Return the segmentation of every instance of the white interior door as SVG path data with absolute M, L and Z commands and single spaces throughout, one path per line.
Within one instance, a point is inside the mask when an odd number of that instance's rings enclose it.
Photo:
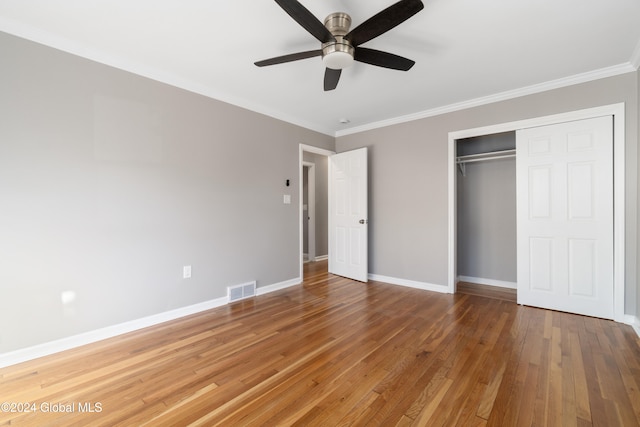
M 329 261 L 328 269 L 330 273 L 366 282 L 368 278 L 368 245 L 367 176 L 367 147 L 360 149 L 333 155 L 329 157 Z
M 607 116 L 517 131 L 517 250 L 517 287 L 518 303 L 597 317 L 612 319 L 614 314 L 613 297 L 613 122 L 611 116 Z

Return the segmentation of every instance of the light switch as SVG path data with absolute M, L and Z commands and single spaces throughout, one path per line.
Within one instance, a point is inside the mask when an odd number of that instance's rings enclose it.
M 284 204 L 291 204 L 291 195 L 285 194 L 284 197 Z

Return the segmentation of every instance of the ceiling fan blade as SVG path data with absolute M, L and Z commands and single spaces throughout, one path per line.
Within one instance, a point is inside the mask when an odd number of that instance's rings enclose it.
M 377 50 L 360 47 L 355 49 L 354 58 L 357 61 L 386 68 L 397 70 L 408 71 L 415 63 L 415 61 L 393 54 Z
M 295 53 L 271 58 L 255 62 L 254 64 L 259 67 L 260 67 L 278 64 L 299 60 L 322 55 L 322 49 L 315 50 Z
M 334 90 L 337 86 L 342 70 L 336 69 L 326 68 L 324 78 L 324 91 Z
M 312 13 L 296 0 L 275 0 L 282 9 L 289 14 L 292 18 L 312 35 L 321 42 L 324 43 L 335 41 L 334 37 L 328 29 L 324 26 L 322 22 L 315 17 Z
M 357 46 L 366 42 L 388 31 L 411 17 L 424 8 L 424 6 L 421 0 L 401 0 L 373 16 L 355 28 L 344 37 L 350 41 L 353 46 Z

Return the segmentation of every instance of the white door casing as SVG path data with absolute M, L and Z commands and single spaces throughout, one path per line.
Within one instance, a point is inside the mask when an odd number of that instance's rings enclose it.
M 545 308 L 610 319 L 614 319 L 613 253 L 613 121 L 611 116 L 600 117 L 520 130 L 516 134 L 517 203 L 518 303 Z
M 329 272 L 338 275 L 364 282 L 368 280 L 368 249 L 367 172 L 367 147 L 329 156 Z
M 494 124 L 449 132 L 448 137 L 448 249 L 447 284 L 448 292 L 454 293 L 456 289 L 456 184 L 456 143 L 458 139 L 511 131 L 609 115 L 613 117 L 613 131 L 614 216 L 613 220 L 614 240 L 614 321 L 631 324 L 635 321 L 633 317 L 625 314 L 626 274 L 626 262 L 627 258 L 625 242 L 626 230 L 625 218 L 626 214 L 626 143 L 625 132 L 626 126 L 625 103 L 616 103 L 550 115 Z

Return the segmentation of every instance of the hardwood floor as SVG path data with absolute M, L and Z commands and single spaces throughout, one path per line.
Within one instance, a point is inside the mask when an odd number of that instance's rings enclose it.
M 466 294 L 491 298 L 501 299 L 506 301 L 515 302 L 517 301 L 517 291 L 513 289 L 480 284 L 464 282 L 458 282 L 456 286 L 456 293 Z
M 510 301 L 467 294 L 441 294 L 375 282 L 364 284 L 327 274 L 325 263 L 309 263 L 304 284 L 30 362 L 0 370 L 1 402 L 34 404 L 35 412 L 15 413 L 0 410 L 0 425 L 40 426 L 191 425 L 258 426 L 264 425 L 337 426 L 439 426 L 517 426 L 521 425 L 580 426 L 640 426 L 640 342 L 631 327 L 609 321 L 520 306 Z M 71 412 L 50 412 L 58 407 Z

